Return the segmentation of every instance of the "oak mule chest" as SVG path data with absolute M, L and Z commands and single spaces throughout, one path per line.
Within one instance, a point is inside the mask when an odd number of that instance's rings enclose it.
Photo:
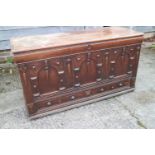
M 64 33 L 45 35 L 41 35 L 17 38 L 11 40 L 12 51 L 15 63 L 17 63 L 22 83 L 26 104 L 30 118 L 36 118 L 43 115 L 68 109 L 113 96 L 134 90 L 137 70 L 141 46 L 143 39 L 143 34 L 125 28 L 117 27 L 110 27 L 101 29 L 70 33 Z

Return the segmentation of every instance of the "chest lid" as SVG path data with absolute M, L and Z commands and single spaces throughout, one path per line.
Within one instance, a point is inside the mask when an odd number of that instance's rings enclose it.
M 51 48 L 60 47 L 64 47 L 70 45 L 75 45 L 83 43 L 88 43 L 101 41 L 105 41 L 117 39 L 130 38 L 140 36 L 144 35 L 142 34 L 144 33 L 137 32 L 126 28 L 118 27 L 107 27 L 109 28 L 105 28 L 94 30 L 85 31 L 66 33 L 60 33 L 44 35 L 40 35 L 30 36 L 15 38 L 11 39 L 11 52 L 13 53 L 17 53 L 25 51 L 30 51 L 34 50 Z

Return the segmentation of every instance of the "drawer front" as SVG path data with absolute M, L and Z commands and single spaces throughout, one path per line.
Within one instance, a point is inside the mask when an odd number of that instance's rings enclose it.
M 112 93 L 121 91 L 127 89 L 131 87 L 131 80 L 125 79 L 127 80 L 118 81 L 120 82 L 115 82 L 107 84 L 101 84 L 97 86 L 95 86 L 91 88 L 82 89 L 78 91 L 74 91 L 69 93 L 67 93 L 63 95 L 52 97 L 52 98 L 47 100 L 34 103 L 34 106 L 29 109 L 29 110 L 32 114 L 40 110 L 49 109 L 47 108 L 53 109 L 53 110 L 58 108 L 67 106 L 78 103 L 78 102 L 90 100 L 92 97 L 92 100 L 95 96 L 102 97 L 100 96 L 105 96 Z M 32 109 L 33 107 L 33 111 Z

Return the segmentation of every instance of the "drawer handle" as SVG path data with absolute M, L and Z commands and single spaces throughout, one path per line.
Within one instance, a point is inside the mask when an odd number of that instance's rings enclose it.
M 73 69 L 75 70 L 73 71 L 79 71 L 81 69 L 77 67 Z
M 132 71 L 130 71 L 126 72 L 130 75 L 132 74 Z
M 82 59 L 80 58 L 79 56 L 77 59 L 78 61 Z
M 75 98 L 75 96 L 71 96 L 71 99 L 74 100 Z
M 33 85 L 34 88 L 38 87 L 36 86 L 38 85 Z
M 63 90 L 67 88 L 65 87 L 60 87 L 59 90 Z
M 134 57 L 130 57 L 130 60 L 134 60 L 135 58 Z
M 60 74 L 64 74 L 64 73 L 63 69 L 62 71 L 58 71 L 59 76 Z
M 80 83 L 75 84 L 75 87 L 79 87 L 80 85 Z
M 55 63 L 58 65 L 61 63 L 58 61 Z
M 101 78 L 97 78 L 96 81 L 101 81 L 102 79 Z
M 98 63 L 97 66 L 98 67 L 102 67 L 102 63 Z
M 38 77 L 32 77 L 29 79 L 34 80 L 38 79 L 36 78 Z
M 36 69 L 36 66 L 32 66 L 33 69 Z
M 50 101 L 48 102 L 47 103 L 48 106 L 52 104 Z
M 34 97 L 36 97 L 40 96 L 40 93 L 37 93 L 33 94 Z
M 115 64 L 117 62 L 113 60 L 114 61 L 109 62 L 112 64 Z
M 119 83 L 120 88 L 122 86 L 124 85 L 121 83 Z

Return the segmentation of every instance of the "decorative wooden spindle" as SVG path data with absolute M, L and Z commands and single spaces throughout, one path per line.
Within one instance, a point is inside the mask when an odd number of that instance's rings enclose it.
M 109 78 L 114 78 L 115 74 L 115 68 L 116 60 L 115 62 L 114 60 L 110 62 L 110 74 Z

